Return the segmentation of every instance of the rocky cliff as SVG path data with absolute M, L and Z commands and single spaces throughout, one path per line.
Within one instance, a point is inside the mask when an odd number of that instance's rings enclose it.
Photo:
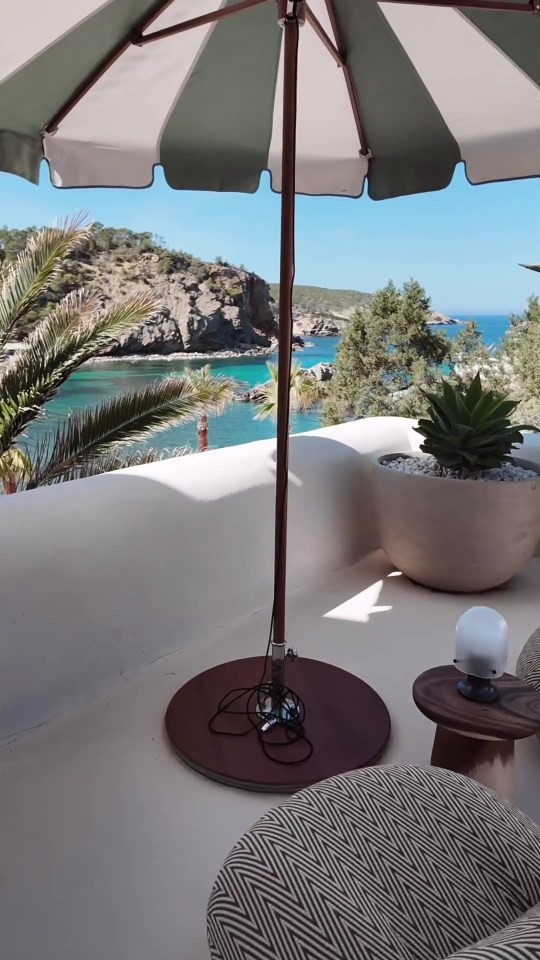
M 156 273 L 156 255 L 144 255 L 137 261 L 136 276 L 126 276 L 110 275 L 105 283 L 101 277 L 101 290 L 105 299 L 128 295 L 137 291 L 142 283 L 154 290 L 163 305 L 161 311 L 149 321 L 120 340 L 117 347 L 110 351 L 112 355 L 145 355 L 178 353 L 211 353 L 217 351 L 245 352 L 251 349 L 269 348 L 277 332 L 277 323 L 272 312 L 267 284 L 259 277 L 246 271 L 224 265 L 212 264 L 205 265 L 208 275 L 204 280 L 188 270 L 176 270 L 165 276 Z
M 261 350 L 272 345 L 278 329 L 268 285 L 263 279 L 241 267 L 235 267 L 223 262 L 208 263 L 186 253 L 169 249 L 162 240 L 149 233 L 135 233 L 129 230 L 105 227 L 98 224 L 89 243 L 67 262 L 61 275 L 52 282 L 47 294 L 28 318 L 27 326 L 71 290 L 83 286 L 98 293 L 104 304 L 150 288 L 163 304 L 161 310 L 146 323 L 121 339 L 109 353 L 113 355 L 164 355 L 179 352 L 207 354 L 217 351 L 244 352 Z M 10 230 L 0 228 L 0 247 L 3 257 L 9 261 L 23 248 L 33 228 L 26 230 Z

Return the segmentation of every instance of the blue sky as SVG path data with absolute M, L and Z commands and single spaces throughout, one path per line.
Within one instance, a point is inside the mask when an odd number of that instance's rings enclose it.
M 540 180 L 471 187 L 466 181 L 462 169 L 458 168 L 451 187 L 441 192 L 374 203 L 364 196 L 361 200 L 298 197 L 297 204 L 297 240 L 296 279 L 298 283 L 373 291 L 391 278 L 398 283 L 413 276 L 423 283 L 432 299 L 433 307 L 450 313 L 499 313 L 522 309 L 530 292 L 540 292 L 540 276 L 521 269 L 517 263 L 540 261 Z M 48 223 L 58 217 L 83 208 L 94 219 L 112 225 L 158 233 L 172 246 L 211 260 L 219 255 L 235 263 L 241 263 L 270 280 L 278 279 L 279 198 L 272 194 L 265 179 L 258 193 L 252 196 L 176 192 L 167 187 L 158 169 L 154 186 L 147 190 L 57 190 L 51 186 L 45 166 L 39 187 L 7 174 L 0 174 L 0 222 L 12 227 Z

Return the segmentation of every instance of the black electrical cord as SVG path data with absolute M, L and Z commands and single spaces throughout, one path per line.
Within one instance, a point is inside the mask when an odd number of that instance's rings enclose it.
M 310 758 L 314 749 L 313 744 L 306 735 L 304 725 L 306 714 L 305 706 L 294 690 L 288 687 L 265 682 L 274 629 L 277 584 L 279 580 L 279 556 L 274 585 L 274 592 L 269 635 L 260 682 L 254 686 L 234 689 L 225 694 L 208 724 L 210 731 L 216 734 L 241 737 L 255 731 L 265 756 L 276 763 L 291 765 L 304 762 Z M 225 715 L 244 716 L 248 722 L 244 730 L 234 733 L 216 728 L 215 722 Z M 272 755 L 270 751 L 301 742 L 305 744 L 305 754 L 293 760 L 288 760 Z M 297 15 L 298 0 L 294 1 L 292 14 L 287 18 L 294 24 L 296 45 L 294 61 L 294 85 L 297 90 L 297 81 L 299 38 L 299 25 Z M 293 307 L 292 289 L 295 275 L 295 239 L 293 222 L 293 255 L 291 288 L 289 293 L 291 314 Z M 288 489 L 288 463 L 279 514 L 283 518 Z M 290 382 L 292 359 L 292 336 L 288 348 L 287 376 Z M 290 388 L 286 403 L 286 424 L 290 423 Z M 262 704 L 270 695 L 274 710 L 266 711 Z M 296 155 L 293 161 L 293 187 L 296 182 Z M 294 126 L 296 130 L 297 112 L 297 101 L 295 96 L 294 109 Z M 280 720 L 274 724 L 276 706 Z M 282 735 L 282 739 L 275 739 L 276 730 Z M 269 729 L 263 729 L 270 723 Z
M 264 709 L 263 704 L 270 692 L 270 684 L 259 684 L 249 687 L 232 689 L 223 697 L 209 723 L 209 728 L 214 734 L 238 737 L 243 737 L 254 731 L 266 757 L 274 762 L 286 765 L 292 765 L 304 762 L 310 758 L 313 752 L 313 745 L 306 735 L 304 726 L 305 716 L 305 708 L 300 698 L 291 688 L 280 686 L 278 692 L 273 687 L 272 700 L 273 709 L 269 711 Z M 247 723 L 243 730 L 233 732 L 219 729 L 216 725 L 216 721 L 223 716 L 234 716 L 245 717 Z M 306 746 L 301 756 L 294 759 L 285 759 L 280 756 L 273 755 L 273 751 L 278 751 L 295 743 L 302 743 Z M 286 701 L 289 717 L 273 724 L 276 700 L 280 708 Z M 264 728 L 270 723 L 269 730 Z

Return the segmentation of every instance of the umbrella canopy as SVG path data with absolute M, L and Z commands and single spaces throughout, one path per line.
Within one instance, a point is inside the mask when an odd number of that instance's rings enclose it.
M 154 165 L 162 164 L 168 184 L 179 189 L 252 192 L 257 189 L 262 171 L 270 170 L 273 188 L 280 190 L 282 121 L 283 33 L 278 27 L 275 0 L 168 0 L 47 0 L 21 0 L 4 5 L 0 38 L 0 169 L 37 181 L 42 156 L 49 160 L 53 181 L 60 186 L 147 186 L 152 182 Z M 299 49 L 296 191 L 308 194 L 361 195 L 367 177 L 369 196 L 378 199 L 443 188 L 450 182 L 457 162 L 464 161 L 469 180 L 475 183 L 540 175 L 540 17 L 533 16 L 533 4 L 472 1 L 460 7 L 365 0 L 310 0 Z M 205 21 L 218 8 L 235 14 Z M 157 33 L 162 38 L 140 43 L 142 37 Z

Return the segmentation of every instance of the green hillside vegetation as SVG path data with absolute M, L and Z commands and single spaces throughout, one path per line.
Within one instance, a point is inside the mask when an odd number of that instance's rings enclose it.
M 338 315 L 369 304 L 371 300 L 371 294 L 356 290 L 334 289 L 315 286 L 298 285 L 294 287 L 293 298 L 293 306 L 303 313 Z M 270 287 L 271 294 L 277 303 L 279 295 L 279 284 L 271 282 Z
M 204 275 L 203 280 L 208 276 L 208 269 L 203 261 L 189 253 L 168 248 L 164 239 L 149 232 L 136 232 L 126 228 L 116 228 L 94 223 L 92 235 L 69 260 L 79 264 L 79 272 L 76 271 L 76 280 L 88 279 L 84 272 L 84 265 L 91 263 L 100 256 L 108 256 L 112 263 L 136 262 L 143 253 L 156 255 L 158 272 L 167 273 L 182 270 Z M 0 246 L 2 258 L 9 262 L 24 248 L 28 240 L 38 229 L 33 225 L 24 229 L 11 229 L 5 226 L 0 228 Z M 225 264 L 221 257 L 216 261 Z

